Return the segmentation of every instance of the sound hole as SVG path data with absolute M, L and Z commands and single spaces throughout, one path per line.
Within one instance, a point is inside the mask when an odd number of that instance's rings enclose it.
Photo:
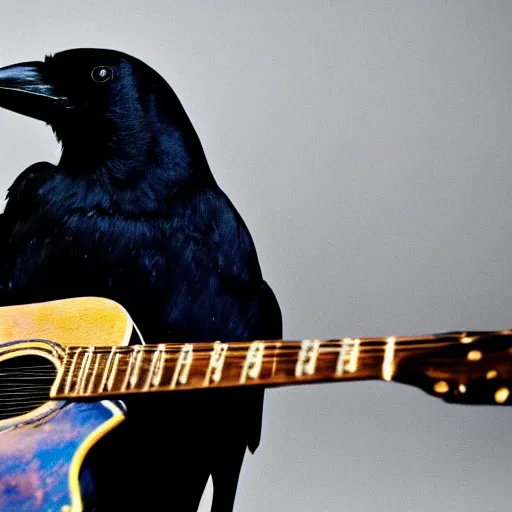
M 50 389 L 56 377 L 56 369 L 52 362 L 43 357 L 32 355 L 24 355 L 0 361 L 0 420 L 4 420 L 30 412 L 49 400 Z

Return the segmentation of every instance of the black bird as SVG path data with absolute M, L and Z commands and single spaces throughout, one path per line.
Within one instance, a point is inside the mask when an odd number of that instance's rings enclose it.
M 0 69 L 0 107 L 49 123 L 63 149 L 59 163 L 36 162 L 19 175 L 9 189 L 4 213 L 0 217 L 0 305 L 12 305 L 81 296 L 103 296 L 117 301 L 129 311 L 147 343 L 279 339 L 282 335 L 281 313 L 275 295 L 262 276 L 253 240 L 237 210 L 215 181 L 196 132 L 176 94 L 160 74 L 137 58 L 118 51 L 99 49 L 71 49 L 46 57 L 43 62 L 27 62 Z M 240 470 L 247 446 L 253 453 L 260 441 L 263 391 L 234 389 L 160 395 L 126 400 L 129 415 L 124 423 L 101 440 L 88 457 L 96 483 L 97 510 L 196 510 L 210 473 L 214 483 L 213 511 L 232 511 Z

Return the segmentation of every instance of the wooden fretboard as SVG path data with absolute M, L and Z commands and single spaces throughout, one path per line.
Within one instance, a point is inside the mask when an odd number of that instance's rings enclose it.
M 447 334 L 414 337 L 364 338 L 346 338 L 341 340 L 265 341 L 222 343 L 165 344 L 122 347 L 91 346 L 87 347 L 69 347 L 51 391 L 51 398 L 64 398 L 97 397 L 132 393 L 255 385 L 261 385 L 267 387 L 344 380 L 378 379 L 391 380 L 402 357 L 438 350 L 446 345 L 463 343 L 465 333 L 451 333 Z

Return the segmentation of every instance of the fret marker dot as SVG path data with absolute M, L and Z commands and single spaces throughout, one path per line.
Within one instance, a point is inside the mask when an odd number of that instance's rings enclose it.
M 437 393 L 443 394 L 449 391 L 449 386 L 447 382 L 443 381 L 439 381 L 434 384 L 434 391 Z
M 498 389 L 495 393 L 494 397 L 496 402 L 501 404 L 505 402 L 508 398 L 510 394 L 510 390 L 505 387 L 503 387 Z
M 489 380 L 496 378 L 498 376 L 498 372 L 495 370 L 491 370 L 487 372 L 486 377 Z
M 478 361 L 483 358 L 482 353 L 480 350 L 479 350 L 471 350 L 467 355 L 467 359 L 470 361 Z

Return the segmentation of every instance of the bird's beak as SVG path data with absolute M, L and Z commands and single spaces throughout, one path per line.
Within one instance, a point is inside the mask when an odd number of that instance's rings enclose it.
M 44 74 L 44 62 L 25 62 L 0 68 L 0 107 L 49 123 L 55 113 L 56 108 L 66 107 L 66 98 L 58 96 L 53 86 L 45 81 Z

